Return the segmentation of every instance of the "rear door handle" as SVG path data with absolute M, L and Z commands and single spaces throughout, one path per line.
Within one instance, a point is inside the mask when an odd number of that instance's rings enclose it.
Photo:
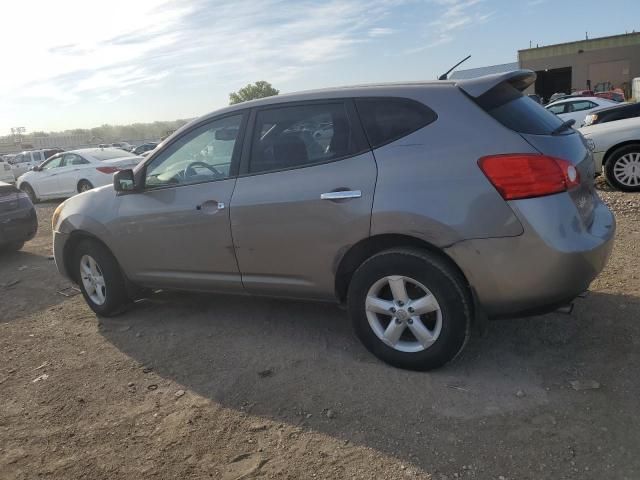
M 333 200 L 350 199 L 359 198 L 362 196 L 362 192 L 359 190 L 348 190 L 346 191 L 336 191 L 324 193 L 320 195 L 321 200 Z
M 215 213 L 216 211 L 225 209 L 225 203 L 221 202 L 211 201 L 207 201 L 202 204 L 196 206 L 196 210 L 203 211 L 206 213 Z

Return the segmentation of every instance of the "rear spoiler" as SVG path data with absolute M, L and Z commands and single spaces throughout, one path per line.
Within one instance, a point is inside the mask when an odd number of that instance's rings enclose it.
M 508 83 L 518 90 L 522 91 L 535 82 L 536 78 L 536 73 L 530 70 L 522 69 L 503 73 L 493 74 L 471 79 L 459 81 L 455 84 L 471 97 L 477 98 L 499 84 L 504 83 Z

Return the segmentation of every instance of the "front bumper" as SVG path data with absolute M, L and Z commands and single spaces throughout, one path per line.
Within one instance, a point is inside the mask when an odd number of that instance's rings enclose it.
M 25 242 L 30 240 L 36 236 L 38 225 L 37 216 L 34 207 L 29 203 L 29 207 L 7 212 L 0 213 L 0 244 L 5 244 L 15 242 Z
M 60 232 L 54 231 L 53 234 L 53 253 L 55 262 L 59 273 L 68 278 L 72 278 L 67 270 L 66 265 L 64 261 L 64 252 L 65 246 L 69 238 L 69 235 Z
M 447 254 L 455 261 L 465 274 L 475 292 L 479 305 L 489 317 L 502 317 L 550 311 L 574 298 L 587 289 L 593 280 L 605 266 L 612 250 L 615 231 L 615 219 L 608 207 L 598 199 L 594 210 L 593 220 L 590 226 L 585 226 L 568 199 L 568 195 L 554 195 L 537 199 L 511 202 L 512 207 L 523 224 L 525 231 L 523 235 L 516 237 L 467 240 L 458 243 L 446 249 Z
M 595 173 L 598 174 L 602 173 L 603 162 L 604 158 L 605 152 L 594 152 L 593 154 L 595 166 Z

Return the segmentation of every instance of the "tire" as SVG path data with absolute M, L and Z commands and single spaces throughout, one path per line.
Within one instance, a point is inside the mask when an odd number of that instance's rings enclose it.
M 28 195 L 32 203 L 35 204 L 38 202 L 38 198 L 36 196 L 35 192 L 32 187 L 28 184 L 23 184 L 20 186 L 20 190 L 21 190 Z
M 627 192 L 635 192 L 640 191 L 640 145 L 628 145 L 615 150 L 606 161 L 604 171 L 607 182 L 610 186 L 616 189 Z
M 99 242 L 92 240 L 84 240 L 78 244 L 74 254 L 73 265 L 80 289 L 88 305 L 96 314 L 107 317 L 120 314 L 130 302 L 126 289 L 125 281 L 117 261 L 108 249 Z M 95 264 L 95 269 L 85 269 L 91 266 L 92 260 Z
M 82 179 L 78 182 L 77 189 L 78 193 L 82 193 L 90 190 L 94 188 L 92 184 L 87 180 Z
M 347 301 L 350 317 L 357 336 L 368 350 L 384 362 L 399 368 L 423 371 L 437 368 L 454 359 L 462 350 L 469 338 L 471 330 L 472 302 L 466 283 L 459 273 L 441 258 L 426 251 L 415 249 L 393 249 L 376 254 L 364 262 L 355 272 L 350 282 Z M 391 284 L 398 285 L 405 285 L 404 290 L 408 296 L 403 304 L 398 301 L 397 289 L 391 291 Z M 421 342 L 414 333 L 420 333 Z M 428 313 L 416 315 L 420 310 Z M 398 328 L 403 332 L 397 336 Z M 395 313 L 391 313 L 390 305 Z
M 16 241 L 18 242 L 13 242 L 5 244 L 0 245 L 0 251 L 8 252 L 12 252 L 19 251 L 24 246 L 25 242 L 21 241 Z

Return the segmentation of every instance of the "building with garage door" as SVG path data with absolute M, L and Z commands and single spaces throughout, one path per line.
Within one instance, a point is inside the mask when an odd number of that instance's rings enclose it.
M 623 90 L 627 98 L 631 97 L 631 87 L 633 78 L 640 77 L 640 32 L 620 35 L 597 38 L 521 50 L 518 51 L 518 62 L 521 68 L 533 70 L 537 73 L 537 81 L 526 93 L 536 93 L 546 99 L 556 92 L 570 93 L 575 90 L 609 91 L 618 88 Z
M 547 100 L 554 93 L 570 93 L 576 90 L 608 91 L 619 88 L 623 90 L 626 98 L 632 97 L 632 85 L 633 79 L 640 76 L 640 33 L 633 33 L 583 40 L 560 44 L 518 50 L 518 62 L 456 71 L 451 74 L 450 79 L 464 79 L 521 68 L 534 70 L 537 74 L 537 80 L 525 93 L 536 93 Z

